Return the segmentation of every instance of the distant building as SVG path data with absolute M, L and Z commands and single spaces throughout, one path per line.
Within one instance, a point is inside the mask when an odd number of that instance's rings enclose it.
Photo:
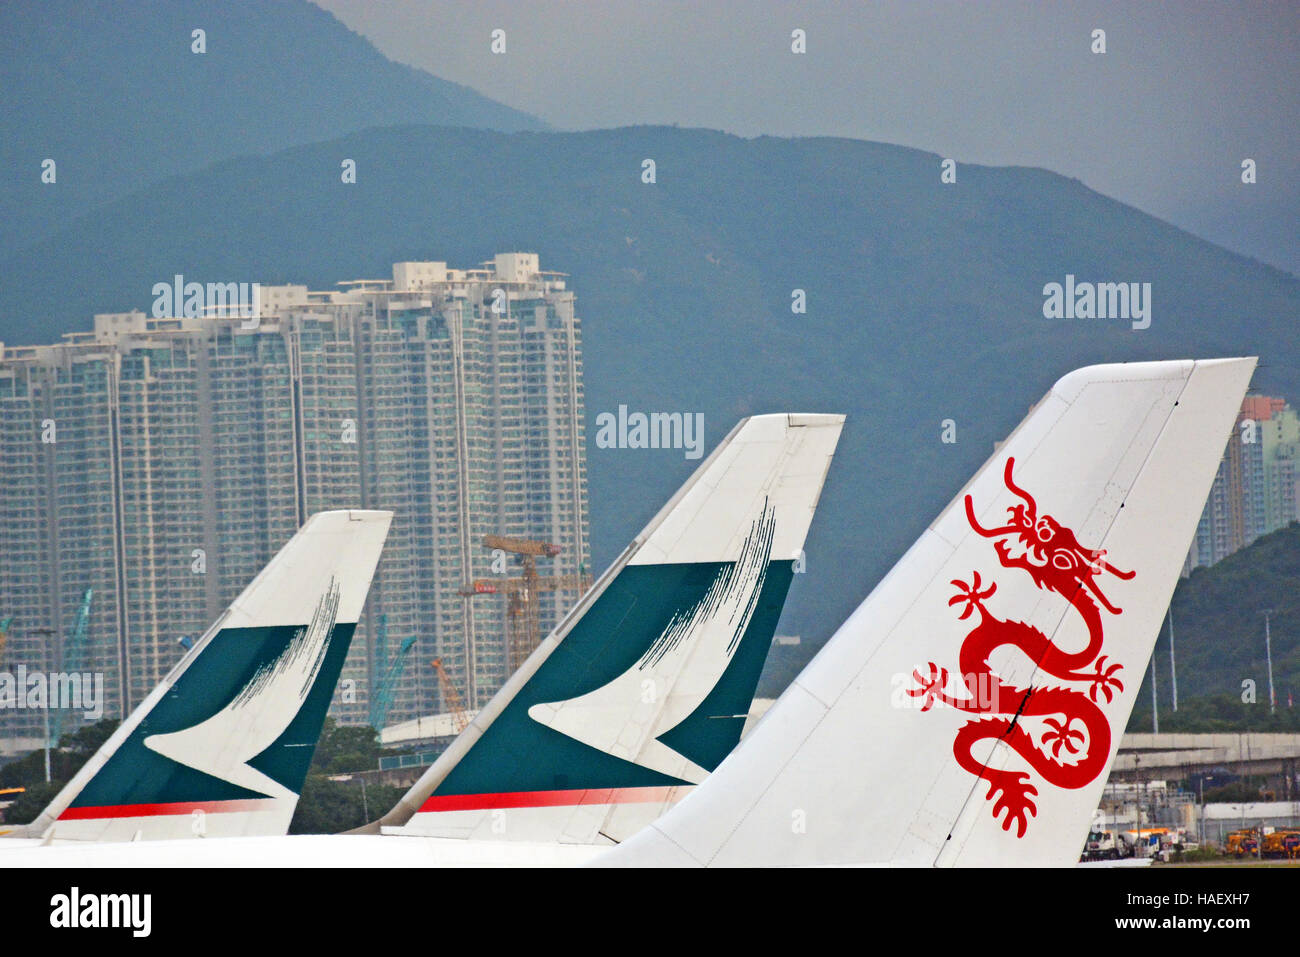
M 1299 519 L 1297 487 L 1296 455 L 1300 445 L 1300 416 L 1281 397 L 1247 396 L 1243 404 L 1200 519 L 1184 571 L 1216 563 L 1262 536 Z
M 1300 517 L 1296 462 L 1297 452 L 1300 448 L 1300 414 L 1286 406 L 1267 417 L 1259 416 L 1265 485 L 1261 506 L 1264 524 L 1260 534 L 1285 526 Z
M 395 263 L 392 280 L 341 283 L 339 291 L 313 292 L 302 286 L 261 287 L 259 318 L 150 318 L 139 312 L 95 316 L 93 332 L 68 334 L 57 345 L 0 348 L 0 447 L 7 475 L 0 485 L 0 617 L 15 616 L 0 667 L 58 670 L 86 588 L 94 588 L 83 669 L 105 672 L 108 717 L 130 711 L 180 657 L 179 636 L 198 637 L 312 512 L 337 507 L 391 508 L 396 516 L 332 711 L 344 722 L 366 722 L 373 688 L 404 638 L 417 637 L 393 693 L 388 723 L 447 710 L 431 661 L 439 656 L 468 708 L 479 708 L 507 677 L 503 597 L 468 599 L 459 594 L 469 580 L 502 572 L 481 542 L 485 533 L 546 540 L 563 548 L 545 567 L 550 576 L 582 576 L 590 563 L 580 324 L 562 274 L 541 271 L 536 254 L 506 252 L 478 269 L 458 270 L 439 262 Z M 39 742 L 45 716 L 32 710 L 0 710 L 0 739 Z M 571 589 L 540 596 L 543 635 L 579 596 Z

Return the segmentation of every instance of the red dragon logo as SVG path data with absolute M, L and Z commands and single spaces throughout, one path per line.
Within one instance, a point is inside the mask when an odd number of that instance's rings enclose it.
M 912 672 L 918 687 L 907 691 L 913 697 L 924 698 L 923 712 L 939 700 L 956 709 L 983 716 L 965 723 L 954 740 L 954 754 L 962 769 L 989 781 L 988 800 L 1000 795 L 992 810 L 995 820 L 1003 815 L 1002 828 L 1009 831 L 1014 823 L 1021 838 L 1037 808 L 1031 799 L 1038 793 L 1025 772 L 988 768 L 972 754 L 978 742 L 991 738 L 1002 740 L 1019 754 L 1044 781 L 1059 788 L 1075 789 L 1096 779 L 1110 753 L 1111 726 L 1097 702 L 1099 691 L 1109 704 L 1115 690 L 1124 690 L 1115 673 L 1123 667 L 1098 656 L 1104 641 L 1101 607 L 1114 616 L 1123 613 L 1106 598 L 1096 579 L 1104 572 L 1129 581 L 1136 573 L 1120 571 L 1105 560 L 1106 551 L 1083 548 L 1072 531 L 1048 515 L 1038 516 L 1034 498 L 1012 481 L 1014 458 L 1007 458 L 1004 474 L 1005 486 L 1023 501 L 1009 508 L 1007 524 L 987 530 L 976 519 L 971 495 L 965 497 L 965 511 L 972 529 L 984 538 L 997 539 L 993 546 L 1002 567 L 1027 572 L 1039 588 L 1054 591 L 1068 601 L 1087 626 L 1089 641 L 1083 650 L 1070 654 L 1055 646 L 1041 631 L 1023 622 L 1002 620 L 991 614 L 985 604 L 998 588 L 993 581 L 983 591 L 979 572 L 972 572 L 971 584 L 953 579 L 958 592 L 947 604 L 963 606 L 959 619 L 965 620 L 978 611 L 979 621 L 961 644 L 958 661 L 970 698 L 956 699 L 945 692 L 949 672 L 930 662 L 928 675 Z M 1088 693 L 1066 688 L 1017 688 L 1002 684 L 987 662 L 992 652 L 1005 644 L 1018 647 L 1036 663 L 1040 671 L 1062 681 L 1089 682 Z M 1039 742 L 1018 723 L 1021 716 L 1043 717 L 1047 729 Z M 1062 750 L 1078 759 L 1070 764 L 1059 763 Z M 1018 541 L 1024 552 L 1014 556 L 1008 541 Z

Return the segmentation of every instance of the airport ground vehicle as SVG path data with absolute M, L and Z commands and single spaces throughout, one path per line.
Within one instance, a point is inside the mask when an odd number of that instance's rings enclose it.
M 1158 857 L 1167 858 L 1170 853 L 1182 849 L 1185 843 L 1185 832 L 1180 828 L 1158 826 L 1127 830 L 1119 834 L 1119 842 L 1122 847 L 1127 848 L 1127 853 L 1121 852 L 1120 856 L 1145 857 Z
M 1266 857 L 1293 859 L 1300 858 L 1300 828 L 1277 828 L 1264 835 L 1261 851 L 1261 856 Z
M 1094 830 L 1089 833 L 1081 859 L 1086 861 L 1114 860 L 1132 856 L 1132 846 L 1118 839 L 1115 832 L 1108 830 Z
M 1226 854 L 1238 857 L 1253 856 L 1259 853 L 1260 848 L 1258 831 L 1252 828 L 1230 832 L 1225 843 L 1224 850 Z

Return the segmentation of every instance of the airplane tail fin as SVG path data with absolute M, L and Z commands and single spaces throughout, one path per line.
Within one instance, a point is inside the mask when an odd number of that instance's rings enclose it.
M 119 841 L 218 836 L 278 835 L 286 833 L 391 522 L 391 511 L 338 510 L 314 514 L 31 824 L 12 835 L 58 840 Z
M 653 825 L 602 856 L 601 863 L 631 865 L 906 864 L 932 866 L 1067 865 L 1077 861 L 1203 507 L 1256 362 L 1255 358 L 1097 365 L 1064 376 L 910 549 L 709 780 Z
M 571 843 L 602 843 L 620 840 L 654 818 L 718 765 L 739 739 L 840 431 L 843 416 L 778 414 L 743 419 L 392 811 L 377 823 L 380 830 L 429 836 Z

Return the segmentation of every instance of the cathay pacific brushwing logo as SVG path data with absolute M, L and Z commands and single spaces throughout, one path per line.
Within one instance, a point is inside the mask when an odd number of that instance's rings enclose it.
M 708 771 L 657 739 L 692 715 L 722 677 L 751 621 L 766 578 L 775 527 L 775 510 L 764 500 L 761 512 L 753 522 L 735 562 L 722 564 L 705 593 L 692 605 L 675 613 L 635 665 L 598 689 L 571 699 L 533 705 L 527 712 L 532 719 L 596 749 L 654 771 L 694 783 L 706 778 Z
M 247 764 L 275 742 L 294 720 L 314 686 L 333 636 L 341 589 L 333 578 L 320 599 L 310 625 L 299 628 L 279 655 L 259 666 L 248 681 L 222 710 L 196 725 L 176 732 L 152 735 L 144 740 L 145 747 L 178 763 L 230 783 L 272 797 L 293 797 L 295 793 Z

